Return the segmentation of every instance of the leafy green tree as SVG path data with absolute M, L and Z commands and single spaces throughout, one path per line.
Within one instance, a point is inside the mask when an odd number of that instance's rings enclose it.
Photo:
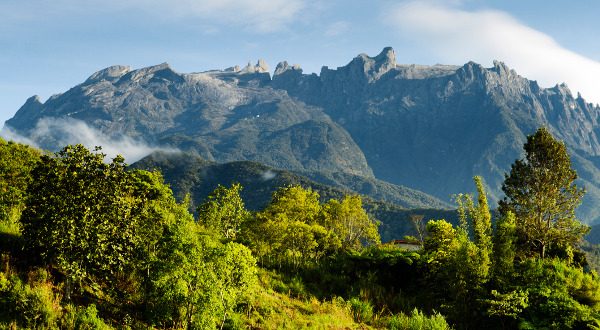
M 45 262 L 54 264 L 67 273 L 69 278 L 80 279 L 87 277 L 89 272 L 111 272 L 123 270 L 125 257 L 133 251 L 133 231 L 135 227 L 135 219 L 130 218 L 130 208 L 126 206 L 127 192 L 129 185 L 122 157 L 116 157 L 110 165 L 103 162 L 105 155 L 97 151 L 92 153 L 80 145 L 66 147 L 54 157 L 44 155 L 32 173 L 34 180 L 28 187 L 27 207 L 23 215 L 23 235 L 29 248 L 40 253 Z
M 478 195 L 476 208 L 471 211 L 473 220 L 473 225 L 474 241 L 477 247 L 478 247 L 479 261 L 481 265 L 482 275 L 485 278 L 489 272 L 490 262 L 490 256 L 492 253 L 493 242 L 492 244 L 492 228 L 491 217 L 484 185 L 480 176 L 475 176 L 474 179 Z
M 109 284 L 110 288 L 124 293 L 136 285 L 123 285 L 123 291 L 116 285 L 130 275 L 138 274 L 141 282 L 147 272 L 149 256 L 155 253 L 155 243 L 161 235 L 162 227 L 174 218 L 182 215 L 175 212 L 178 207 L 169 188 L 165 185 L 160 174 L 143 171 L 127 171 L 123 158 L 118 156 L 109 163 L 104 162 L 105 155 L 97 147 L 94 153 L 79 145 L 66 147 L 53 156 L 44 155 L 31 173 L 34 179 L 28 187 L 26 207 L 22 217 L 23 234 L 28 250 L 41 257 L 43 263 L 52 265 L 65 273 L 67 280 L 65 287 L 68 300 L 73 284 L 83 280 L 98 281 Z
M 339 237 L 331 230 L 318 223 L 322 207 L 319 201 L 319 195 L 311 190 L 297 186 L 283 187 L 274 193 L 272 201 L 262 212 L 258 212 L 255 217 L 244 226 L 243 240 L 247 242 L 263 265 L 282 267 L 294 270 L 316 263 L 325 256 L 335 253 L 340 247 L 341 243 Z
M 474 180 L 478 194 L 477 200 L 477 204 L 474 203 L 471 195 L 460 194 L 457 198 L 459 218 L 461 224 L 458 233 L 462 245 L 469 250 L 472 250 L 475 255 L 467 260 L 461 260 L 465 263 L 472 263 L 477 266 L 476 275 L 479 279 L 479 285 L 486 281 L 488 277 L 491 263 L 492 245 L 491 214 L 489 210 L 485 189 L 481 177 L 475 175 Z M 469 233 L 472 227 L 473 241 L 469 240 Z M 473 247 L 465 247 L 473 242 Z
M 479 315 L 482 308 L 480 299 L 483 295 L 488 281 L 491 264 L 492 243 L 491 232 L 491 216 L 481 178 L 475 177 L 475 182 L 478 192 L 477 204 L 474 203 L 471 195 L 459 194 L 457 198 L 460 226 L 456 229 L 449 223 L 442 220 L 428 222 L 426 229 L 429 234 L 424 243 L 423 253 L 425 257 L 426 285 L 432 298 L 433 308 L 440 309 L 446 313 L 453 320 L 459 320 L 468 313 Z M 479 322 L 478 318 L 472 317 L 465 323 L 472 324 Z M 473 239 L 469 236 L 472 231 Z
M 16 225 L 25 205 L 26 189 L 32 179 L 31 172 L 36 163 L 40 160 L 41 154 L 38 150 L 28 146 L 10 141 L 6 141 L 0 138 L 0 223 L 4 222 L 8 224 Z
M 576 171 L 571 168 L 571 161 L 564 143 L 556 140 L 546 128 L 539 128 L 534 135 L 528 136 L 524 148 L 526 154 L 525 159 L 518 160 L 512 165 L 510 173 L 505 176 L 505 181 L 502 188 L 505 194 L 505 198 L 499 202 L 499 211 L 505 216 L 509 210 L 514 213 L 516 217 L 517 233 L 522 244 L 519 248 L 527 255 L 535 254 L 544 259 L 547 249 L 559 245 L 576 245 L 590 229 L 578 221 L 575 216 L 575 209 L 580 204 L 584 191 L 578 188 L 574 182 L 577 177 Z
M 340 201 L 333 199 L 329 200 L 323 207 L 320 219 L 320 223 L 326 228 L 331 230 L 341 239 L 341 246 L 342 250 L 358 249 L 362 247 L 363 243 L 372 244 L 380 243 L 381 240 L 377 229 L 378 223 L 370 218 L 362 206 L 362 201 L 361 197 L 357 195 L 346 196 Z
M 205 235 L 201 235 L 200 227 L 190 218 L 175 218 L 173 222 L 165 226 L 163 233 L 156 245 L 156 251 L 149 270 L 150 287 L 148 296 L 147 310 L 148 316 L 153 323 L 162 327 L 180 328 L 197 326 L 201 328 L 207 328 L 215 323 L 211 319 L 203 316 L 210 315 L 215 311 L 211 302 L 215 299 L 214 283 L 216 279 L 206 259 L 207 251 L 215 247 L 217 243 Z
M 180 217 L 166 227 L 157 246 L 157 253 L 151 267 L 151 287 L 148 304 L 148 314 L 153 323 L 162 327 L 205 329 L 214 329 L 218 326 L 222 327 L 226 319 L 246 293 L 250 292 L 256 280 L 255 260 L 248 249 L 242 245 L 235 243 L 221 244 L 218 240 L 204 232 L 200 226 L 190 217 Z
M 298 221 L 311 224 L 317 221 L 317 218 L 321 211 L 321 206 L 319 202 L 319 194 L 310 189 L 305 189 L 300 186 L 289 186 L 278 189 L 274 194 L 271 202 L 262 213 L 268 216 L 273 216 L 277 214 L 286 216 L 289 221 Z
M 214 272 L 216 276 L 216 287 L 217 299 L 216 303 L 218 310 L 215 316 L 220 319 L 217 322 L 222 329 L 229 315 L 234 312 L 235 308 L 240 301 L 253 290 L 257 279 L 257 273 L 256 260 L 249 249 L 243 245 L 232 242 L 228 242 L 225 246 L 218 249 L 212 257 L 214 265 Z
M 450 277 L 453 270 L 447 267 L 455 259 L 455 254 L 459 246 L 456 229 L 448 221 L 443 220 L 429 220 L 426 226 L 427 235 L 424 242 L 423 253 L 426 270 L 430 279 L 429 284 L 434 286 L 433 291 L 438 291 L 438 284 L 445 278 Z
M 218 233 L 223 237 L 229 239 L 235 239 L 240 230 L 241 226 L 250 216 L 250 212 L 245 209 L 244 203 L 240 195 L 242 189 L 241 185 L 236 183 L 229 188 L 224 187 L 220 185 L 209 195 L 204 203 L 198 207 L 199 220 L 208 228 Z

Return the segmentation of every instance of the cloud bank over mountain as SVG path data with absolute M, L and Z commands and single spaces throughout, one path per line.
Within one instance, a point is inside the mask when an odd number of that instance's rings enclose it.
M 125 135 L 109 136 L 79 120 L 68 118 L 42 118 L 37 123 L 30 136 L 26 137 L 19 134 L 6 125 L 0 133 L 3 138 L 35 146 L 37 146 L 45 141 L 51 140 L 58 145 L 63 146 L 70 144 L 82 144 L 88 148 L 92 149 L 97 146 L 101 146 L 103 153 L 107 154 L 107 157 L 113 158 L 117 155 L 121 155 L 125 158 L 127 162 L 132 163 L 140 159 L 153 152 L 159 151 L 164 152 L 179 152 L 174 148 L 152 146 L 140 139 L 135 139 Z

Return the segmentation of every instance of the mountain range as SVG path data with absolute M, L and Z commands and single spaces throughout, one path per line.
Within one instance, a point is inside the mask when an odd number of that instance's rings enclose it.
M 542 125 L 566 144 L 587 194 L 578 212 L 581 219 L 590 224 L 600 221 L 600 209 L 595 207 L 600 201 L 600 108 L 575 95 L 563 83 L 547 89 L 521 76 L 499 61 L 487 68 L 472 61 L 461 66 L 443 65 L 424 66 L 397 64 L 394 49 L 384 48 L 378 56 L 359 55 L 344 66 L 333 69 L 324 66 L 319 74 L 304 74 L 300 66 L 280 62 L 271 76 L 266 63 L 197 73 L 178 73 L 166 64 L 134 70 L 125 66 L 113 66 L 95 73 L 82 83 L 43 102 L 36 96 L 29 99 L 5 125 L 46 149 L 57 150 L 64 141 L 64 135 L 75 122 L 81 122 L 109 137 L 127 137 L 151 145 L 191 152 L 207 162 L 224 163 L 239 161 L 252 161 L 295 172 L 315 181 L 334 185 L 410 207 L 410 203 L 397 199 L 391 194 L 377 196 L 374 189 L 369 193 L 368 185 L 407 192 L 438 207 L 447 207 L 453 194 L 474 191 L 472 176 L 481 175 L 487 184 L 490 200 L 495 201 L 502 197 L 501 185 L 514 160 L 523 156 L 522 147 L 526 137 Z M 40 125 L 47 127 L 49 122 L 54 124 L 40 134 Z

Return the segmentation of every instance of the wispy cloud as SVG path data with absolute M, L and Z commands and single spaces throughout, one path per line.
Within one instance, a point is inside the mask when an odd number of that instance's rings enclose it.
M 522 23 L 505 12 L 494 10 L 466 11 L 459 6 L 460 2 L 452 4 L 427 1 L 409 1 L 393 7 L 383 15 L 403 39 L 409 39 L 434 52 L 441 62 L 457 64 L 472 60 L 485 65 L 490 64 L 495 59 L 502 61 L 522 75 L 530 79 L 536 80 L 543 86 L 548 87 L 565 81 L 572 91 L 579 92 L 589 101 L 600 103 L 600 62 L 591 59 L 564 48 L 549 36 Z
M 123 156 L 128 163 L 132 163 L 155 151 L 172 152 L 180 151 L 174 148 L 153 146 L 142 140 L 132 138 L 124 135 L 118 136 L 107 136 L 100 131 L 87 125 L 85 122 L 69 118 L 42 118 L 36 125 L 30 136 L 23 136 L 17 133 L 6 125 L 0 132 L 0 136 L 6 139 L 31 145 L 37 147 L 50 144 L 61 147 L 71 144 L 81 144 L 92 150 L 96 146 L 101 146 L 103 151 L 108 157 L 112 158 L 119 154 Z
M 325 32 L 325 36 L 330 37 L 335 37 L 345 33 L 349 30 L 350 26 L 349 22 L 343 21 L 338 21 L 331 24 L 326 28 Z
M 261 177 L 263 181 L 268 181 L 275 178 L 277 175 L 275 172 L 269 169 L 269 170 L 266 171 L 262 173 Z

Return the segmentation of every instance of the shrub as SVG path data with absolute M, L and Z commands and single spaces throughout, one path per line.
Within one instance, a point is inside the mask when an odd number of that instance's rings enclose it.
M 373 311 L 373 307 L 370 302 L 361 300 L 357 298 L 352 298 L 347 302 L 349 302 L 353 317 L 355 321 L 361 323 L 365 323 L 370 322 L 373 318 L 374 313 Z
M 442 330 L 451 329 L 442 315 L 438 313 L 431 316 L 424 315 L 423 313 L 415 308 L 410 315 L 400 314 L 394 315 L 388 319 L 387 329 L 418 330 Z
M 30 328 L 45 328 L 54 327 L 60 315 L 60 309 L 58 299 L 53 293 L 51 285 L 47 283 L 35 283 L 32 285 L 23 283 L 17 276 L 8 277 L 3 272 L 0 278 L 0 312 L 0 316 L 6 320 L 14 321 L 20 326 Z
M 93 330 L 111 329 L 99 316 L 95 305 L 93 304 L 86 307 L 80 307 L 72 305 L 67 305 L 65 308 L 65 312 L 61 321 L 61 329 L 90 330 L 95 329 Z

